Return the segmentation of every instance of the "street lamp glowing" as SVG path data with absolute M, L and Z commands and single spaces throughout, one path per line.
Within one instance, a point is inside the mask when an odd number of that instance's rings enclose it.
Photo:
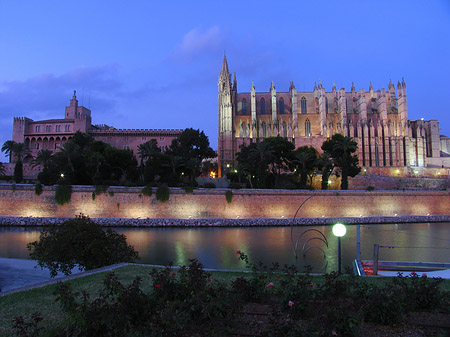
M 332 229 L 333 234 L 338 237 L 343 237 L 346 233 L 346 228 L 343 224 L 339 223 L 338 223 L 334 225 Z
M 333 234 L 338 238 L 338 273 L 340 276 L 341 272 L 341 237 L 343 237 L 346 233 L 346 228 L 343 224 L 339 223 L 338 223 L 334 225 L 332 229 Z
M 61 178 L 64 178 L 64 174 L 62 173 L 60 174 Z

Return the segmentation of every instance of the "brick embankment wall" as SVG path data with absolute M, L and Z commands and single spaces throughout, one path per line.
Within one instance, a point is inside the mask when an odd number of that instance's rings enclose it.
M 294 216 L 298 208 L 308 197 L 312 196 L 303 206 L 296 217 L 305 218 L 334 218 L 345 217 L 356 218 L 379 217 L 422 216 L 450 215 L 450 192 L 441 191 L 332 191 L 274 190 L 232 190 L 233 194 L 232 203 L 227 203 L 225 196 L 226 190 L 218 189 L 198 189 L 189 194 L 178 188 L 171 189 L 169 202 L 163 203 L 156 201 L 155 188 L 151 197 L 143 195 L 140 188 L 110 187 L 107 192 L 96 196 L 94 201 L 92 195 L 94 188 L 90 186 L 74 186 L 70 202 L 62 206 L 56 204 L 54 197 L 54 186 L 45 187 L 40 197 L 35 194 L 33 185 L 18 185 L 14 188 L 10 185 L 0 185 L 0 217 L 29 217 L 60 218 L 73 217 L 81 213 L 93 218 L 108 218 L 112 220 L 117 218 L 134 219 L 139 223 L 146 219 L 184 219 L 188 222 L 197 219 L 206 219 L 212 222 L 218 219 L 232 219 L 243 221 L 243 219 L 277 219 L 283 223 Z M 171 224 L 173 220 L 156 220 L 166 221 Z

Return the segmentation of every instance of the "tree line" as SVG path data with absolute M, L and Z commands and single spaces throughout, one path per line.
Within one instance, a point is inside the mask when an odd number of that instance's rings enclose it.
M 40 150 L 35 158 L 31 159 L 31 165 L 42 169 L 38 176 L 39 183 L 47 185 L 61 184 L 74 185 L 144 185 L 195 186 L 197 177 L 217 170 L 217 164 L 212 164 L 204 159 L 217 157 L 210 145 L 208 138 L 203 131 L 187 128 L 179 135 L 165 152 L 161 152 L 156 140 L 151 140 L 138 146 L 138 162 L 132 150 L 116 148 L 101 141 L 95 140 L 91 135 L 78 132 L 55 153 L 47 149 Z M 327 189 L 329 177 L 333 173 L 341 177 L 341 189 L 348 189 L 348 177 L 353 177 L 359 173 L 358 158 L 355 154 L 358 144 L 351 138 L 336 133 L 332 138 L 323 142 L 322 147 L 323 153 L 319 154 L 313 146 L 303 146 L 296 149 L 293 143 L 283 137 L 272 137 L 241 147 L 237 156 L 237 167 L 230 169 L 225 169 L 227 178 L 237 185 L 252 188 L 277 188 L 286 187 L 286 179 L 290 183 L 289 187 L 300 188 L 311 188 L 314 173 L 320 173 L 322 177 L 322 189 Z M 23 180 L 23 160 L 30 156 L 30 152 L 23 143 L 8 141 L 2 145 L 2 152 L 15 157 L 14 180 L 19 183 Z
M 360 171 L 358 164 L 358 158 L 356 154 L 357 144 L 351 137 L 347 137 L 337 133 L 322 143 L 323 154 L 319 154 L 313 146 L 302 146 L 296 149 L 293 143 L 283 137 L 271 137 L 259 142 L 241 146 L 237 158 L 237 168 L 226 174 L 235 181 L 247 183 L 252 188 L 278 188 L 282 185 L 279 181 L 284 177 L 288 177 L 292 185 L 298 188 L 311 188 L 313 177 L 317 171 L 322 175 L 321 188 L 327 189 L 330 175 L 334 172 L 337 176 L 341 176 L 341 189 L 348 189 L 348 178 L 356 176 Z
M 172 143 L 168 150 L 163 153 L 154 139 L 138 146 L 139 163 L 131 149 L 119 149 L 101 141 L 95 140 L 91 135 L 77 131 L 72 139 L 63 144 L 59 151 L 55 153 L 47 149 L 40 150 L 35 158 L 31 159 L 31 165 L 35 167 L 39 166 L 43 169 L 38 176 L 39 182 L 46 185 L 62 184 L 73 185 L 151 185 L 164 184 L 170 186 L 179 186 L 183 184 L 193 184 L 196 177 L 205 169 L 210 169 L 202 166 L 203 159 L 216 157 L 216 153 L 209 145 L 209 140 L 203 131 L 188 128 L 183 131 Z M 30 157 L 30 152 L 23 143 L 17 143 L 13 141 L 6 141 L 2 147 L 2 151 L 15 157 L 16 161 L 14 172 L 14 180 L 20 183 L 23 179 L 22 167 L 24 158 Z

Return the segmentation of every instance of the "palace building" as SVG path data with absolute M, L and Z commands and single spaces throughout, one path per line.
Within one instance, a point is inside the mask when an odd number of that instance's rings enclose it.
M 15 117 L 13 123 L 13 141 L 25 144 L 30 151 L 31 157 L 36 157 L 39 151 L 43 149 L 48 149 L 54 152 L 58 151 L 64 143 L 70 140 L 77 130 L 92 135 L 95 140 L 100 140 L 117 148 L 124 149 L 131 149 L 136 156 L 138 152 L 138 146 L 154 138 L 163 152 L 171 145 L 173 139 L 177 138 L 181 134 L 182 130 L 172 129 L 117 129 L 111 126 L 103 125 L 93 125 L 91 122 L 91 111 L 83 106 L 79 106 L 76 96 L 75 90 L 69 106 L 65 108 L 64 119 L 55 119 L 35 121 L 25 117 Z M 10 161 L 14 162 L 14 158 L 10 158 Z M 23 162 L 31 161 L 31 158 Z
M 257 92 L 253 83 L 248 92 L 238 92 L 236 74 L 232 80 L 226 57 L 224 57 L 218 83 L 218 109 L 219 121 L 218 150 L 219 175 L 236 165 L 236 154 L 242 145 L 260 141 L 267 137 L 280 136 L 290 140 L 297 146 L 313 146 L 320 154 L 322 143 L 334 134 L 338 133 L 354 138 L 358 145 L 357 153 L 360 165 L 366 171 L 375 171 L 389 176 L 393 167 L 398 172 L 398 168 L 443 167 L 450 167 L 449 138 L 439 134 L 439 121 L 408 120 L 406 85 L 404 80 L 398 82 L 396 91 L 394 84 L 390 80 L 387 90 L 383 88 L 375 91 L 371 82 L 368 91 L 362 89 L 357 92 L 353 84 L 350 93 L 343 89 L 337 89 L 335 85 L 327 92 L 320 82 L 315 84 L 312 92 L 299 92 L 291 81 L 288 92 L 277 92 L 273 81 L 268 92 Z

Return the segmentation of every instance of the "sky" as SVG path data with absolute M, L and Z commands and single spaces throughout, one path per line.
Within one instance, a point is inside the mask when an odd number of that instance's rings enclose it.
M 182 129 L 190 127 L 204 131 L 209 138 L 212 148 L 217 149 L 218 125 L 218 77 L 225 53 L 231 73 L 237 73 L 238 91 L 249 92 L 253 80 L 257 92 L 267 92 L 273 80 L 278 91 L 287 91 L 291 80 L 299 91 L 313 91 L 314 83 L 320 80 L 327 91 L 331 91 L 332 85 L 350 91 L 353 81 L 357 90 L 368 90 L 371 80 L 375 91 L 387 87 L 390 79 L 395 83 L 405 77 L 409 119 L 439 120 L 442 134 L 450 136 L 450 106 L 447 98 L 450 93 L 450 0 L 312 1 L 214 0 L 200 1 L 92 0 L 64 1 L 0 0 L 0 145 L 12 138 L 13 117 L 26 117 L 36 120 L 62 118 L 74 89 L 81 104 L 91 109 L 93 123 L 111 125 L 117 128 L 154 129 Z

